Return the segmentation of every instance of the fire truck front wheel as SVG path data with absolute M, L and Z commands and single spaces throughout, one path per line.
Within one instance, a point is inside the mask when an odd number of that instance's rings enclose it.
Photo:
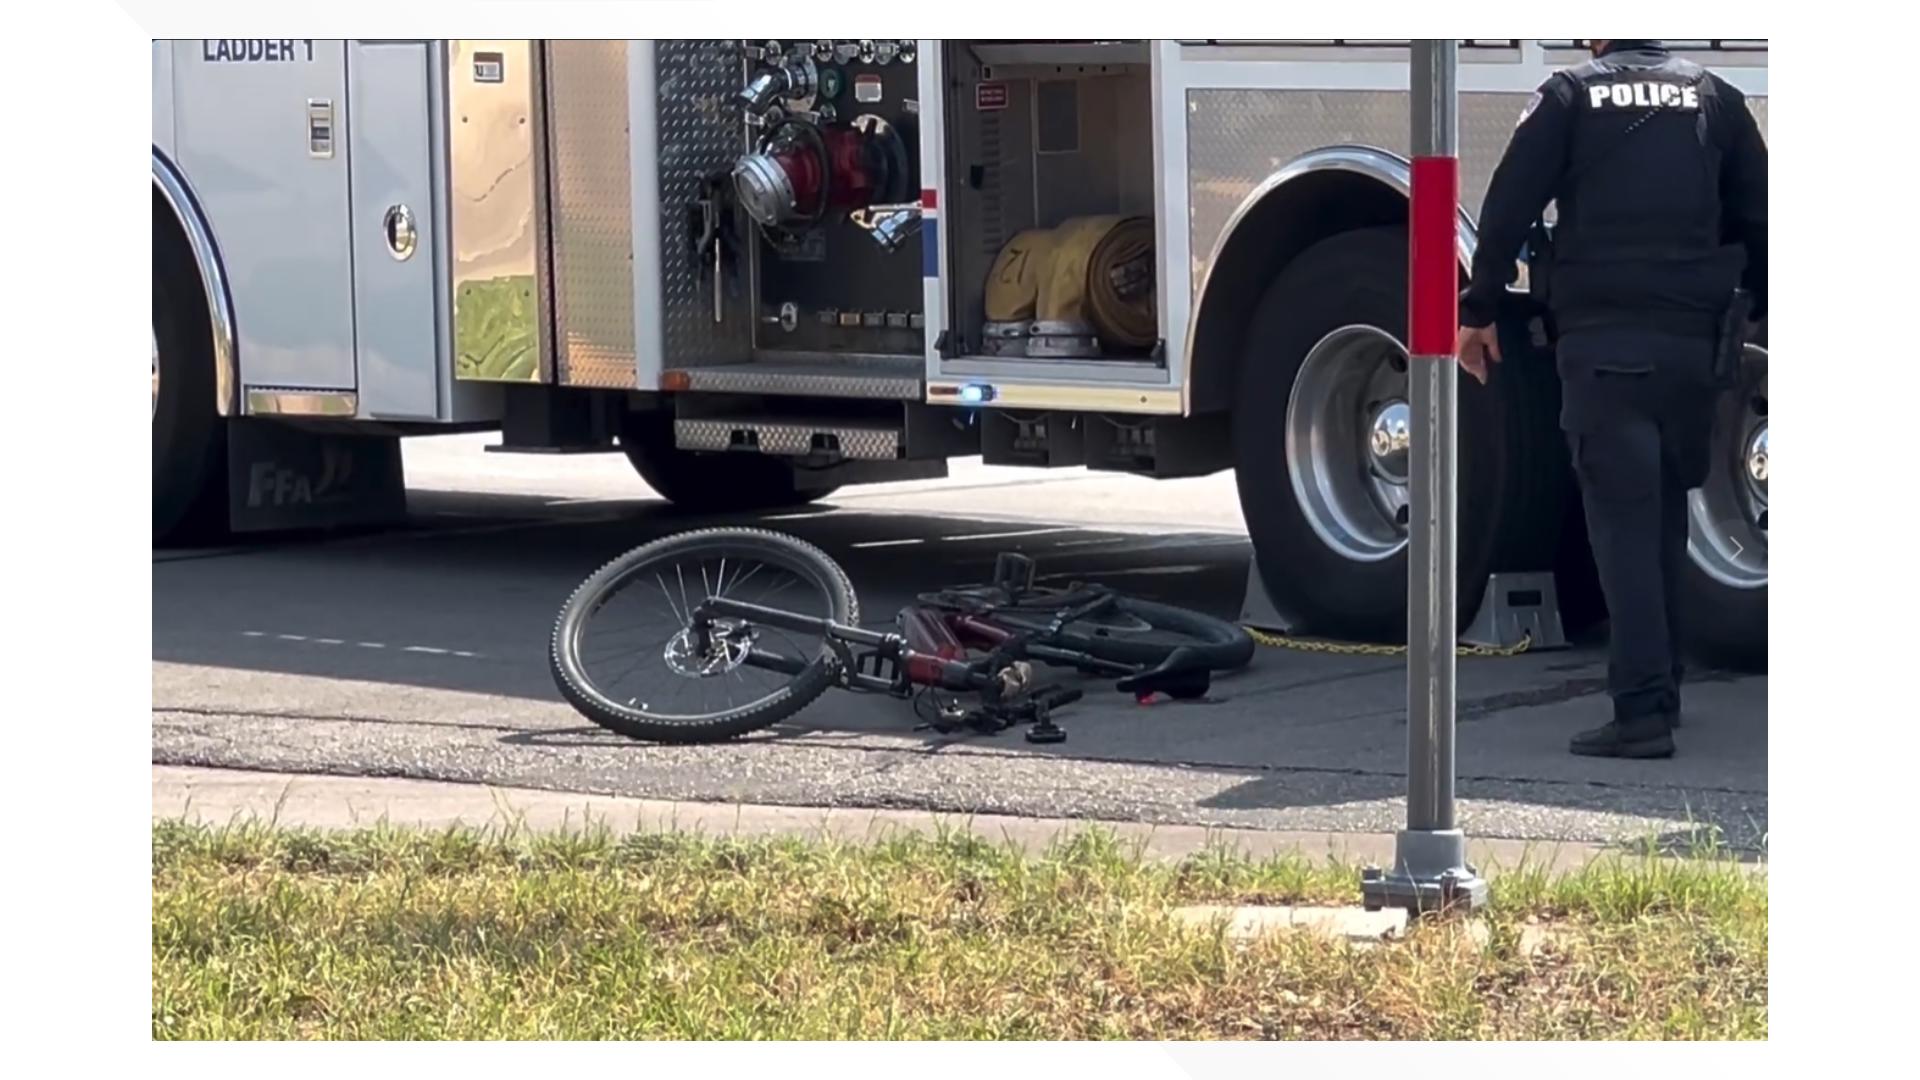
M 165 237 L 156 233 L 152 298 L 152 392 L 153 542 L 189 540 L 215 527 L 225 488 L 217 482 L 221 465 L 219 420 L 215 413 L 211 341 L 205 327 L 204 302 L 185 285 L 193 271 L 173 258 Z
M 645 483 L 677 508 L 699 513 L 765 510 L 808 503 L 830 495 L 836 486 L 802 486 L 792 465 L 781 457 L 746 453 L 707 454 L 681 450 L 675 446 L 670 413 L 630 413 L 623 424 L 620 441 L 626 455 Z
M 1406 632 L 1410 474 L 1410 363 L 1406 347 L 1408 240 L 1403 226 L 1339 233 L 1302 253 L 1271 283 L 1252 316 L 1241 363 L 1233 424 L 1238 490 L 1262 579 L 1277 610 L 1298 632 L 1369 641 L 1404 641 Z M 1503 410 L 1492 390 L 1462 378 L 1458 398 L 1458 608 L 1462 628 L 1470 622 L 1494 560 L 1500 500 L 1509 466 Z

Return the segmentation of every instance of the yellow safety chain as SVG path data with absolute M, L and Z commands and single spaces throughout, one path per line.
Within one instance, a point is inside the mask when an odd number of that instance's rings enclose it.
M 1299 651 L 1343 655 L 1374 656 L 1398 656 L 1406 653 L 1406 646 L 1337 642 L 1275 635 L 1250 626 L 1245 628 L 1251 637 L 1260 645 Z M 1459 657 L 1511 657 L 1526 652 L 1531 644 L 1531 634 L 1526 634 L 1516 645 L 1504 647 L 1469 645 L 1458 645 L 1456 652 Z

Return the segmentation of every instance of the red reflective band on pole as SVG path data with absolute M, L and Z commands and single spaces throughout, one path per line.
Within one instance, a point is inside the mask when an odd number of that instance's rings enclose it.
M 1458 327 L 1459 272 L 1457 250 L 1457 227 L 1459 180 L 1457 157 L 1419 157 L 1412 164 L 1409 352 L 1415 356 L 1451 356 L 1455 350 Z

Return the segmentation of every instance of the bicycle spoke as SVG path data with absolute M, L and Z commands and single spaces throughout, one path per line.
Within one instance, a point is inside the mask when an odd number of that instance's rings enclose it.
M 765 564 L 756 564 L 752 570 L 742 575 L 738 576 L 731 586 L 723 586 L 722 595 L 725 596 L 729 589 L 736 589 L 744 585 L 746 581 L 756 575 L 764 568 Z
M 642 655 L 656 655 L 663 651 L 664 644 L 647 643 L 642 645 L 603 649 L 590 654 L 581 652 L 581 663 L 591 666 L 621 657 L 638 653 Z
M 673 611 L 677 622 L 684 624 L 690 623 L 690 618 L 683 616 L 678 608 L 674 606 L 672 596 L 661 575 L 657 571 L 655 576 L 664 597 Z
M 764 606 L 768 606 L 767 601 L 784 590 L 792 585 L 796 579 L 791 578 L 774 589 L 764 592 L 760 598 L 754 602 Z
M 685 579 L 682 563 L 676 563 L 676 573 L 679 583 L 683 605 L 690 624 L 693 608 L 687 596 Z
M 606 684 L 610 687 L 617 685 L 624 679 L 638 670 L 649 659 L 643 655 L 622 671 L 621 675 L 614 678 Z

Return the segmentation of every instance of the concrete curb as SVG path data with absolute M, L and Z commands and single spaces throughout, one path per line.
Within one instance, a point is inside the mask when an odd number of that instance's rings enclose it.
M 153 818 L 218 824 L 255 819 L 296 827 L 335 829 L 387 824 L 428 829 L 517 825 L 537 831 L 557 831 L 592 824 L 620 832 L 665 830 L 742 837 L 787 835 L 863 842 L 905 831 L 927 833 L 942 829 L 964 829 L 992 842 L 1009 842 L 1028 851 L 1042 850 L 1057 839 L 1097 825 L 1140 847 L 1147 858 L 1176 860 L 1221 843 L 1257 858 L 1290 852 L 1360 864 L 1390 864 L 1395 840 L 1388 834 L 1258 830 L 994 815 L 960 815 L 911 810 L 801 807 L 705 803 L 575 793 L 430 780 L 279 773 L 156 765 L 152 766 Z M 1469 857 L 1484 875 L 1524 865 L 1568 871 L 1616 849 L 1590 844 L 1481 839 L 1469 841 Z

